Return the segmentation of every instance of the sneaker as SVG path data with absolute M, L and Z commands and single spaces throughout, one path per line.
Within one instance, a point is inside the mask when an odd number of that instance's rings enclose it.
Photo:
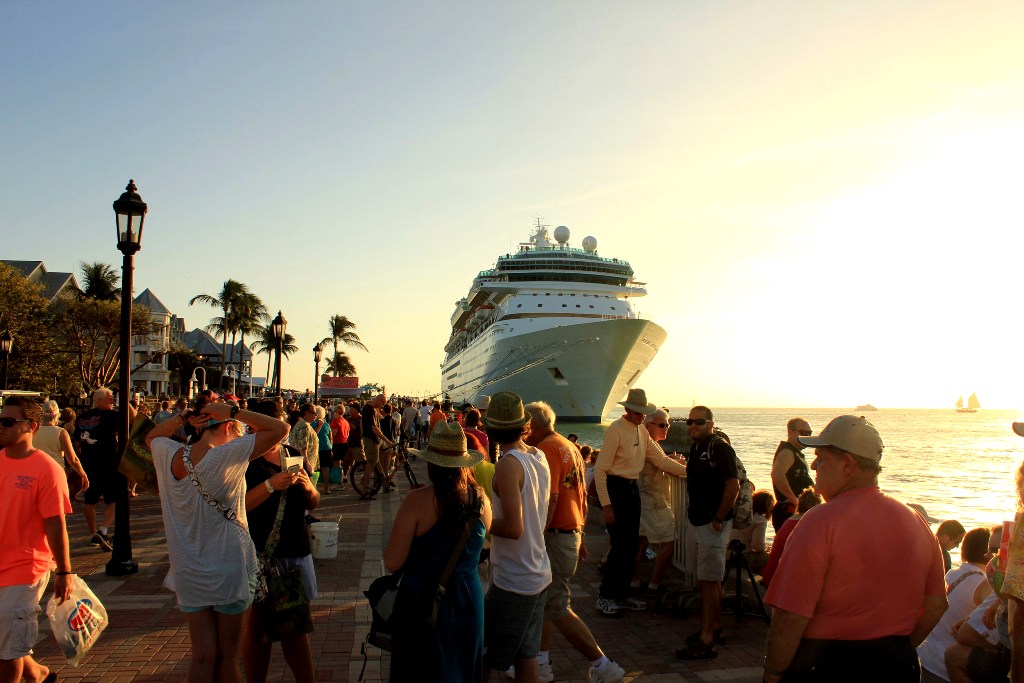
M 90 541 L 90 545 L 98 545 L 103 551 L 112 551 L 112 546 L 107 536 L 106 536 L 100 532 L 96 532 Z
M 618 615 L 620 606 L 615 600 L 607 598 L 599 597 L 597 600 L 596 605 L 597 609 L 606 616 L 614 616 Z
M 592 683 L 617 683 L 623 680 L 625 674 L 625 670 L 615 662 L 609 660 L 603 669 L 599 669 L 593 666 L 590 667 L 588 673 L 588 680 Z
M 628 598 L 618 602 L 617 605 L 619 609 L 626 609 L 634 611 L 644 611 L 648 609 L 648 605 L 646 602 L 633 598 Z
M 554 680 L 554 676 L 550 661 L 539 665 L 538 683 L 552 683 Z M 513 665 L 503 672 L 505 676 L 511 679 L 515 679 L 515 666 Z
M 689 645 L 685 648 L 678 649 L 675 653 L 676 658 L 684 660 L 713 659 L 717 657 L 717 652 L 714 643 L 706 644 L 699 640 L 696 643 Z

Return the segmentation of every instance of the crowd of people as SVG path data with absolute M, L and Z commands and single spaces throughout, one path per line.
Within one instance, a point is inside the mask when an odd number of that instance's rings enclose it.
M 884 444 L 878 430 L 864 417 L 840 415 L 815 435 L 807 419 L 792 418 L 772 460 L 771 490 L 754 490 L 728 437 L 715 426 L 712 409 L 695 405 L 683 420 L 691 446 L 682 454 L 662 449 L 674 422 L 639 389 L 631 389 L 598 450 L 558 433 L 552 407 L 505 391 L 457 410 L 439 401 L 389 400 L 383 395 L 333 406 L 276 397 L 248 400 L 206 392 L 196 399 L 130 407 L 155 423 L 144 437 L 155 467 L 170 562 L 165 586 L 175 592 L 191 636 L 190 681 L 242 681 L 265 681 L 275 639 L 297 681 L 312 681 L 315 669 L 307 631 L 276 638 L 267 613 L 252 608 L 259 586 L 261 557 L 301 576 L 308 600 L 317 596 L 317 580 L 306 526 L 324 495 L 366 486 L 371 464 L 386 467 L 399 443 L 425 462 L 430 485 L 405 492 L 383 554 L 386 570 L 403 575 L 396 609 L 406 616 L 394 636 L 391 681 L 488 681 L 494 672 L 521 681 L 553 681 L 556 669 L 549 655 L 555 629 L 589 662 L 589 681 L 621 681 L 625 675 L 572 606 L 572 582 L 580 561 L 589 556 L 586 540 L 589 506 L 601 507 L 590 528 L 600 527 L 609 540 L 596 607 L 599 617 L 642 611 L 669 591 L 664 581 L 679 540 L 700 600 L 700 627 L 682 638 L 675 655 L 682 660 L 712 659 L 726 639 L 722 618 L 723 580 L 732 562 L 745 562 L 772 613 L 762 670 L 764 681 L 1024 681 L 1024 524 L 965 529 L 958 521 L 932 519 L 920 505 L 905 506 L 878 488 Z M 0 680 L 54 681 L 56 677 L 31 656 L 40 599 L 51 580 L 58 600 L 70 596 L 71 556 L 65 517 L 80 499 L 91 546 L 110 551 L 116 499 L 128 482 L 116 471 L 121 448 L 113 393 L 100 388 L 80 416 L 53 403 L 8 397 L 0 414 L 0 515 L 3 519 L 0 559 Z M 670 476 L 685 486 L 687 508 L 672 509 Z M 1024 463 L 1016 474 L 1019 511 L 1024 509 Z M 351 482 L 351 465 L 365 459 L 362 482 Z M 649 574 L 640 570 L 648 551 L 654 559 Z M 289 455 L 302 459 L 297 469 L 283 467 Z M 960 563 L 954 566 L 949 551 L 960 546 Z M 768 523 L 775 531 L 772 544 L 765 543 Z

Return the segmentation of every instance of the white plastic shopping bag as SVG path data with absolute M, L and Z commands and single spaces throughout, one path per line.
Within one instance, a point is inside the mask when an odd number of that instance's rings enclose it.
M 58 605 L 55 596 L 51 596 L 46 608 L 46 613 L 58 645 L 70 664 L 77 667 L 82 658 L 92 647 L 108 624 L 107 612 L 96 596 L 82 579 L 76 575 L 72 575 L 71 598 Z

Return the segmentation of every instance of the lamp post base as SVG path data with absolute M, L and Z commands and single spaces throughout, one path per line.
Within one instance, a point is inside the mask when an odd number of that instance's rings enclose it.
M 135 559 L 121 560 L 116 560 L 112 559 L 105 565 L 105 573 L 109 576 L 123 576 L 138 573 L 139 569 L 138 563 Z

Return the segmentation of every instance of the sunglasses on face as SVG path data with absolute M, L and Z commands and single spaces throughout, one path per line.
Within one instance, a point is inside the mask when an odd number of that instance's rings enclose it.
M 29 422 L 32 420 L 26 419 L 22 419 L 6 417 L 7 418 L 0 418 L 0 425 L 4 428 L 12 428 L 16 424 L 22 422 Z
M 668 423 L 650 423 L 657 427 L 661 428 L 666 429 L 670 426 Z
M 688 426 L 696 425 L 697 426 L 704 426 L 710 421 L 706 419 L 686 419 L 685 422 Z

